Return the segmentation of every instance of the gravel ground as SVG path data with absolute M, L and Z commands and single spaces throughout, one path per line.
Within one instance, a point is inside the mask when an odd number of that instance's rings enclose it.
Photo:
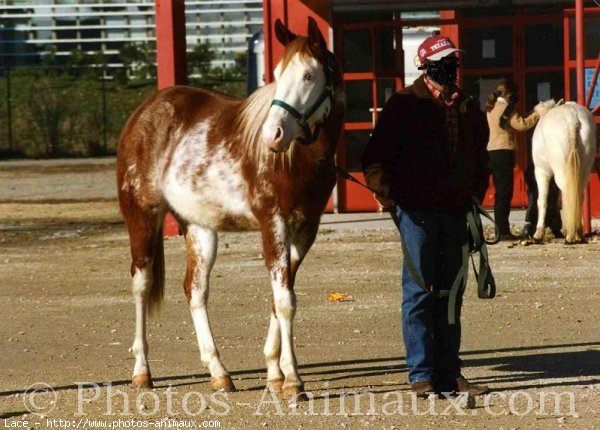
M 167 289 L 163 311 L 149 323 L 150 362 L 157 387 L 152 390 L 137 390 L 128 386 L 134 361 L 128 349 L 133 338 L 134 313 L 130 290 L 128 241 L 114 197 L 114 160 L 0 163 L 0 303 L 4 310 L 0 319 L 0 416 L 3 424 L 33 428 L 172 426 L 191 419 L 198 426 L 234 429 L 263 428 L 560 428 L 600 428 L 600 354 L 599 323 L 600 243 L 593 238 L 588 245 L 566 246 L 560 240 L 530 247 L 504 243 L 489 248 L 499 293 L 494 300 L 477 300 L 473 283 L 468 286 L 463 313 L 463 368 L 468 379 L 491 385 L 494 394 L 478 399 L 475 409 L 461 409 L 456 399 L 412 400 L 407 381 L 399 313 L 401 252 L 396 231 L 379 215 L 371 214 L 358 218 L 376 222 L 368 225 L 350 222 L 335 223 L 335 217 L 328 217 L 297 278 L 298 310 L 295 321 L 295 345 L 301 374 L 314 400 L 291 406 L 263 390 L 266 376 L 262 349 L 267 330 L 270 289 L 257 233 L 228 233 L 220 235 L 219 254 L 212 276 L 209 312 L 219 352 L 239 391 L 212 396 L 207 373 L 200 362 L 192 323 L 181 286 L 185 270 L 184 241 L 178 237 L 166 240 Z M 327 300 L 330 292 L 346 293 L 347 301 L 335 302 Z M 51 390 L 23 393 L 28 387 Z

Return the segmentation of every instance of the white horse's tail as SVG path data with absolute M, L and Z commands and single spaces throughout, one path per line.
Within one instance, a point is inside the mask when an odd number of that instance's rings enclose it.
M 575 113 L 568 119 L 567 123 L 569 135 L 569 152 L 567 157 L 566 174 L 566 183 L 565 192 L 563 197 L 564 203 L 564 228 L 567 234 L 567 238 L 572 240 L 577 237 L 581 226 L 582 193 L 581 174 L 581 162 L 578 147 L 580 123 L 578 119 L 577 114 Z

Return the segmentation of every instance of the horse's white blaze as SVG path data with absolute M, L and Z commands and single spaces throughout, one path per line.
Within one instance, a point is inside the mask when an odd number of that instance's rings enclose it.
M 326 82 L 323 68 L 314 57 L 302 57 L 296 53 L 283 71 L 280 63 L 275 70 L 275 77 L 277 84 L 274 98 L 283 101 L 294 108 L 302 115 L 309 110 L 315 103 L 325 88 Z M 283 139 L 277 149 L 283 151 L 288 149 L 292 140 L 303 136 L 303 131 L 294 117 L 286 110 L 279 106 L 272 106 L 262 128 L 263 137 L 266 142 L 272 142 L 277 134 L 277 128 L 283 129 Z M 311 127 L 324 119 L 331 108 L 331 101 L 328 97 L 307 122 Z
M 173 155 L 173 160 L 166 173 L 162 187 L 169 204 L 175 211 L 190 222 L 204 227 L 216 229 L 220 226 L 226 214 L 230 216 L 246 220 L 246 224 L 255 222 L 248 200 L 248 189 L 241 172 L 241 165 L 232 158 L 224 148 L 220 147 L 212 151 L 207 150 L 206 141 L 209 124 L 205 122 L 196 127 L 196 130 L 180 142 Z
M 148 354 L 148 346 L 146 336 L 146 304 L 147 298 L 152 281 L 152 272 L 146 268 L 152 266 L 147 264 L 145 268 L 140 269 L 137 267 L 132 280 L 132 293 L 134 298 L 136 313 L 135 338 L 131 349 L 135 359 L 134 370 L 133 375 L 149 375 L 149 369 L 147 356 Z

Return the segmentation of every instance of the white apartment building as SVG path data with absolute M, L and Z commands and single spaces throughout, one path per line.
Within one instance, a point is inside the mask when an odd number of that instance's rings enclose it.
M 110 67 L 119 67 L 118 54 L 123 44 L 135 42 L 155 42 L 154 1 L 132 0 L 0 0 L 0 67 L 19 67 L 39 64 L 41 55 L 55 50 L 57 56 L 65 56 L 75 49 L 88 53 L 103 52 L 108 59 Z M 218 55 L 214 65 L 230 66 L 234 63 L 235 53 L 246 51 L 248 39 L 262 28 L 262 0 L 189 0 L 185 2 L 187 50 L 192 50 L 197 43 L 209 43 Z

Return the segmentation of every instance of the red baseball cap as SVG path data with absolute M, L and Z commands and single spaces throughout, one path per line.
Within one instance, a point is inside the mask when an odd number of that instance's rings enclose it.
M 435 34 L 425 39 L 419 46 L 417 53 L 419 63 L 422 64 L 427 60 L 434 61 L 438 61 L 450 54 L 456 52 L 466 52 L 456 47 L 449 38 L 438 34 Z

